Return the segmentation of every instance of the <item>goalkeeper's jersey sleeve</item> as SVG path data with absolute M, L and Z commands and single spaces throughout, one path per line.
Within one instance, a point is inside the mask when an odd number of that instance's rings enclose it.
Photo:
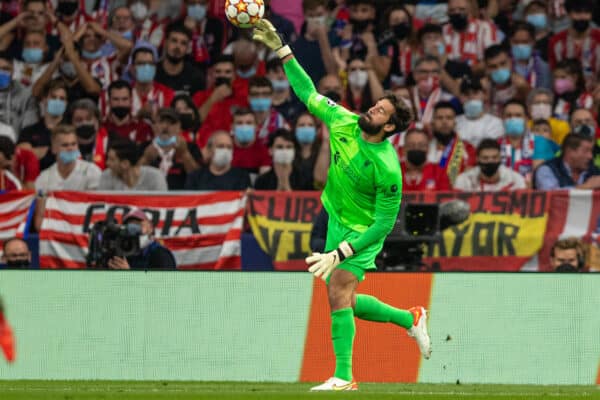
M 321 197 L 323 204 L 332 218 L 336 218 L 345 226 L 363 234 L 349 242 L 357 253 L 372 244 L 381 240 L 390 232 L 395 224 L 400 205 L 402 189 L 402 177 L 397 154 L 390 142 L 386 140 L 380 143 L 370 143 L 361 138 L 361 130 L 358 124 L 359 116 L 351 112 L 327 98 L 317 93 L 312 82 L 294 58 L 283 64 L 292 87 L 300 99 L 306 104 L 309 111 L 320 119 L 328 126 L 330 133 L 331 163 L 325 188 Z

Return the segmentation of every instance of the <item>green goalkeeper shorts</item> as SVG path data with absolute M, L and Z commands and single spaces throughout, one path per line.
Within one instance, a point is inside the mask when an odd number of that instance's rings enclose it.
M 384 239 L 372 244 L 351 257 L 347 258 L 339 264 L 336 268 L 346 270 L 356 276 L 359 282 L 364 280 L 366 271 L 376 269 L 375 260 L 377 255 L 381 252 L 384 243 Z M 325 250 L 328 252 L 336 249 L 342 241 L 350 241 L 358 237 L 362 234 L 343 225 L 335 218 L 330 215 L 328 222 L 326 244 Z

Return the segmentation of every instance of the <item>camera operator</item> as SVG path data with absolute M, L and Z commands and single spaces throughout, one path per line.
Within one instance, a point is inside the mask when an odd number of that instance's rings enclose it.
M 153 268 L 170 269 L 176 268 L 176 264 L 175 259 L 171 251 L 157 242 L 153 237 L 153 232 L 154 228 L 152 223 L 144 212 L 139 209 L 132 209 L 123 219 L 123 225 L 138 225 L 141 231 L 140 242 L 140 249 L 139 253 L 132 256 L 124 257 L 112 257 L 108 262 L 108 269 L 149 269 Z

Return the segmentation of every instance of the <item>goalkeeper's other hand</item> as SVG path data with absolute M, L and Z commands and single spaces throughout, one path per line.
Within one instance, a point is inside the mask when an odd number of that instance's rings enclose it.
M 272 50 L 275 51 L 283 47 L 283 43 L 276 29 L 271 22 L 264 18 L 262 18 L 255 24 L 253 34 L 253 39 L 263 43 Z
M 336 250 L 326 253 L 314 253 L 305 260 L 309 266 L 308 271 L 312 273 L 315 277 L 320 278 L 326 281 L 329 276 L 333 271 L 344 259 L 353 255 L 355 250 L 345 241 L 339 244 L 341 245 Z

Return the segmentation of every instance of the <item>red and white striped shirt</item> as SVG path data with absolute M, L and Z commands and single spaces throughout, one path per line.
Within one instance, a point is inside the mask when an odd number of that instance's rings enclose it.
M 22 188 L 21 182 L 8 170 L 0 169 L 0 191 L 17 190 L 21 190 Z
M 447 55 L 450 60 L 458 60 L 469 63 L 469 65 L 473 65 L 483 59 L 484 51 L 487 47 L 498 43 L 497 27 L 492 23 L 487 21 L 476 19 L 470 19 L 467 29 L 463 32 L 456 32 L 449 23 L 443 26 L 443 33 L 446 46 Z
M 559 61 L 574 58 L 580 60 L 582 64 L 585 77 L 593 76 L 600 71 L 600 29 L 592 29 L 589 34 L 582 40 L 577 41 L 569 34 L 569 30 L 567 29 L 552 36 L 549 43 L 549 50 L 548 57 L 550 67 L 553 69 Z
M 145 95 L 141 95 L 136 87 L 135 82 L 132 88 L 132 101 L 131 114 L 136 116 L 138 113 L 148 102 L 151 106 L 153 114 L 157 112 L 159 108 L 169 107 L 175 95 L 174 91 L 168 87 L 153 81 L 151 90 Z M 109 111 L 108 92 L 104 91 L 99 103 L 100 111 L 104 119 L 108 116 Z

